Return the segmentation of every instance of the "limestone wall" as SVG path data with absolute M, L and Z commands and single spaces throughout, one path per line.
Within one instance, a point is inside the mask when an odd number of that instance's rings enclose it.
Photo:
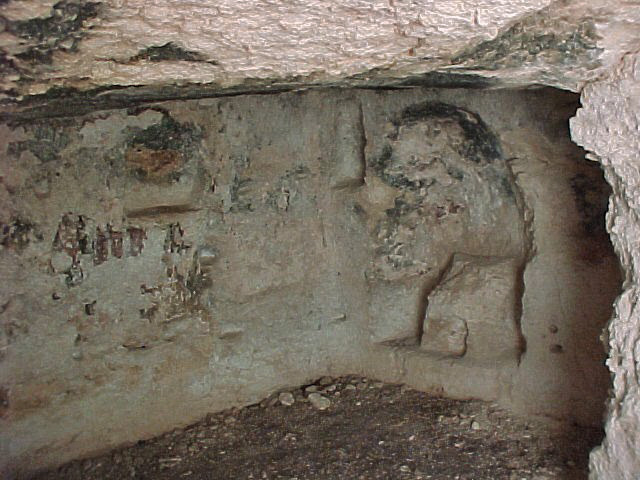
M 638 169 L 640 105 L 640 56 L 631 53 L 607 78 L 588 86 L 582 94 L 582 107 L 572 122 L 572 136 L 576 142 L 592 152 L 592 158 L 602 164 L 608 181 L 613 187 L 608 216 L 608 227 L 615 247 L 626 273 L 623 293 L 616 302 L 615 315 L 608 328 L 609 358 L 606 363 L 613 374 L 613 387 L 608 409 L 605 442 L 591 456 L 591 479 L 636 479 L 640 470 L 640 317 L 636 309 L 638 301 L 638 273 L 640 269 L 637 240 L 640 234 L 638 215 L 640 208 L 640 173 Z
M 624 53 L 638 48 L 638 38 L 628 33 L 638 28 L 639 8 L 634 0 L 480 0 L 424 0 L 418 1 L 360 0 L 276 2 L 265 0 L 228 0 L 212 3 L 207 0 L 104 0 L 88 2 L 73 0 L 9 0 L 0 6 L 3 27 L 0 36 L 0 98 L 15 100 L 25 96 L 48 93 L 59 95 L 71 91 L 116 90 L 124 86 L 148 86 L 169 91 L 176 85 L 194 84 L 220 90 L 234 86 L 246 90 L 284 85 L 387 82 L 419 76 L 417 81 L 440 82 L 470 81 L 455 75 L 469 76 L 477 83 L 501 82 L 520 85 L 539 84 L 558 86 L 576 91 L 617 63 Z M 439 75 L 421 77 L 425 73 L 438 71 Z
M 609 191 L 598 170 L 569 139 L 567 120 L 576 107 L 575 96 L 548 89 L 528 92 L 412 89 L 401 91 L 321 91 L 159 103 L 70 117 L 11 119 L 2 125 L 0 269 L 8 280 L 0 285 L 2 430 L 0 458 L 5 472 L 42 467 L 157 434 L 225 407 L 254 403 L 270 392 L 326 374 L 360 373 L 449 395 L 497 400 L 517 410 L 592 425 L 599 425 L 609 380 L 599 336 L 619 288 L 619 271 L 602 220 Z
M 597 168 L 577 161 L 583 154 L 568 143 L 562 125 L 571 112 L 573 100 L 546 102 L 539 96 L 513 98 L 488 95 L 404 93 L 397 107 L 381 93 L 357 93 L 338 99 L 325 94 L 149 105 L 149 100 L 204 97 L 324 85 L 450 86 L 551 85 L 582 92 L 583 106 L 573 124 L 573 138 L 601 161 L 614 192 L 607 226 L 627 275 L 609 330 L 609 368 L 615 373 L 605 443 L 592 457 L 593 478 L 633 478 L 638 471 L 638 322 L 634 310 L 636 291 L 636 169 L 638 125 L 638 4 L 633 0 L 356 2 L 242 2 L 106 0 L 100 2 L 11 0 L 0 3 L 0 83 L 2 156 L 0 162 L 1 269 L 6 280 L 0 287 L 0 413 L 2 425 L 0 457 L 13 466 L 25 465 L 35 450 L 42 465 L 156 433 L 223 406 L 249 402 L 282 385 L 326 372 L 358 371 L 452 394 L 498 398 L 519 410 L 554 414 L 585 423 L 598 423 L 610 378 L 601 365 L 599 337 L 617 290 L 617 264 L 593 219 L 606 190 L 596 186 Z M 476 180 L 447 184 L 434 204 L 414 186 L 422 182 L 445 183 L 450 175 L 442 165 L 431 178 L 407 162 L 421 130 L 434 132 L 440 119 L 431 115 L 410 126 L 401 121 L 402 110 L 428 98 L 476 113 L 496 135 L 502 152 L 497 172 L 510 172 L 509 186 L 516 195 L 506 203 L 495 184 L 483 192 L 480 168 Z M 456 282 L 451 272 L 481 271 L 458 254 L 495 257 L 504 248 L 510 260 L 514 288 L 502 290 L 522 301 L 506 309 L 508 353 L 495 365 L 472 346 L 473 323 L 445 320 L 436 307 Z M 481 227 L 492 212 L 457 208 L 469 191 L 505 212 L 490 220 L 515 220 L 509 229 Z M 477 245 L 452 242 L 473 218 Z M 260 214 L 274 230 L 256 234 Z M 435 228 L 443 233 L 438 241 L 423 241 Z M 382 155 L 387 144 L 403 155 Z M 271 138 L 288 139 L 268 146 Z

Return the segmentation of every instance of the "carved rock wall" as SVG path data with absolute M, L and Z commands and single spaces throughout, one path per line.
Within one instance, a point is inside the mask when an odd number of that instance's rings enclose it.
M 222 408 L 256 402 L 267 393 L 323 375 L 357 372 L 456 396 L 472 396 L 500 401 L 518 410 L 598 425 L 609 379 L 598 335 L 607 320 L 619 284 L 618 267 L 602 222 L 608 190 L 597 167 L 568 138 L 567 120 L 576 107 L 575 96 L 547 89 L 527 92 L 411 89 L 402 91 L 322 91 L 147 104 L 141 107 L 25 121 L 15 118 L 2 125 L 0 267 L 8 281 L 0 284 L 0 384 L 3 430 L 0 456 L 4 473 L 37 468 L 157 434 Z M 442 338 L 428 326 L 437 305 L 441 324 L 461 317 L 468 329 L 455 356 L 442 354 Z M 458 275 L 465 284 L 489 278 L 487 296 L 464 290 L 450 307 L 436 300 Z M 506 317 L 488 323 L 473 314 L 481 305 Z M 484 339 L 495 335 L 504 355 L 488 356 Z M 473 259 L 474 268 L 459 268 L 461 259 Z
M 382 106 L 379 95 L 356 94 L 334 106 L 338 112 L 309 123 L 307 113 L 290 114 L 291 96 L 277 107 L 289 113 L 272 121 L 274 105 L 248 99 L 240 120 L 227 110 L 234 100 L 191 102 L 187 113 L 176 104 L 148 105 L 150 99 L 193 98 L 324 85 L 484 86 L 544 84 L 579 91 L 587 84 L 572 136 L 601 160 L 614 193 L 607 225 L 626 272 L 626 286 L 609 329 L 610 367 L 615 376 L 605 443 L 592 457 L 593 478 L 632 478 L 638 468 L 638 349 L 635 303 L 636 214 L 635 210 L 638 92 L 637 66 L 639 7 L 633 0 L 353 2 L 243 2 L 111 0 L 84 3 L 72 0 L 9 0 L 0 3 L 0 78 L 3 151 L 0 193 L 2 231 L 0 261 L 6 281 L 1 293 L 0 412 L 4 422 L 0 452 L 10 465 L 23 465 L 30 452 L 43 448 L 42 464 L 152 434 L 226 405 L 247 402 L 280 385 L 272 356 L 249 360 L 277 343 L 259 311 L 282 319 L 295 351 L 278 359 L 292 383 L 321 371 L 355 370 L 453 394 L 498 397 L 518 408 L 596 424 L 610 379 L 599 366 L 601 333 L 619 274 L 598 223 L 604 190 L 597 186 L 598 170 L 576 161 L 583 155 L 556 134 L 565 131 L 549 112 L 563 110 L 564 100 L 505 101 L 519 113 L 510 116 L 499 104 L 506 99 L 482 93 L 472 102 L 466 93 L 429 99 L 476 113 L 497 133 L 505 161 L 493 163 L 494 173 L 511 172 L 517 198 L 505 203 L 494 182 L 482 191 L 488 169 L 472 165 L 462 183 L 446 171 L 461 162 L 444 149 L 422 144 L 420 150 L 453 159 L 454 165 L 436 164 L 433 176 L 425 176 L 404 145 L 442 128 L 436 114 L 410 126 L 402 122 L 403 109 L 427 101 L 421 95 L 396 108 Z M 494 257 L 501 247 L 526 267 L 520 277 L 519 365 L 486 369 L 465 364 L 464 358 L 442 362 L 418 344 L 428 326 L 428 295 L 451 270 L 453 252 Z M 296 293 L 290 310 L 273 301 L 233 307 L 235 297 L 314 285 L 319 299 L 304 298 L 308 305 L 322 304 L 334 327 L 346 329 L 354 317 L 353 335 L 306 334 L 317 319 L 295 331 L 287 321 L 306 310 Z M 234 129 L 234 138 L 249 145 L 277 135 L 298 135 L 265 156 L 285 162 L 256 190 L 255 151 L 236 150 L 220 136 L 210 141 L 214 129 Z M 247 215 L 258 205 L 272 205 L 268 225 L 285 213 L 298 221 L 259 237 L 247 216 L 228 226 L 230 215 Z M 481 228 L 488 210 L 460 209 L 467 194 L 503 210 L 490 221 L 516 220 L 508 229 Z M 291 159 L 304 154 L 325 158 L 319 180 L 310 181 Z M 444 185 L 433 204 L 415 185 L 433 182 Z M 299 186 L 331 192 L 317 205 L 300 194 Z M 261 135 L 238 125 L 262 110 Z M 476 247 L 451 242 L 469 227 L 478 240 Z M 174 390 L 185 392 L 190 414 L 181 416 Z M 445 128 L 453 144 L 463 138 L 459 112 L 458 127 Z M 320 100 L 305 100 L 310 113 L 325 108 Z M 211 315 L 225 297 L 229 315 Z M 99 419 L 120 411 L 114 427 Z M 341 283 L 327 282 L 332 270 L 341 271 Z M 74 119 L 70 117 L 113 107 L 122 108 Z M 434 229 L 442 232 L 440 240 L 426 240 Z M 213 159 L 218 150 L 224 152 L 219 167 Z M 226 362 L 225 373 L 208 366 Z M 299 267 L 315 273 L 299 278 Z M 342 265 L 359 265 L 347 274 Z

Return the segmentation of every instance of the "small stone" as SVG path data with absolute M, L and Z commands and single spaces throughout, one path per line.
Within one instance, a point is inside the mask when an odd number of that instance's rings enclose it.
M 482 428 L 479 422 L 475 421 L 474 420 L 471 424 L 471 429 L 474 430 L 480 430 Z
M 344 390 L 356 390 L 356 386 L 352 384 L 349 384 L 345 386 Z
M 327 386 L 333 383 L 333 379 L 332 378 L 328 376 L 323 376 L 318 382 L 318 384 L 321 386 Z
M 280 403 L 281 404 L 285 406 L 290 406 L 294 404 L 295 403 L 295 399 L 293 395 L 289 392 L 283 392 L 279 394 L 278 399 Z
M 308 397 L 309 402 L 318 410 L 325 410 L 330 407 L 331 401 L 327 398 L 318 393 L 311 393 Z
M 309 394 L 312 393 L 317 392 L 319 389 L 320 388 L 316 385 L 311 385 L 305 388 L 305 393 Z
M 337 387 L 335 386 L 337 385 L 333 384 L 328 386 L 323 390 L 326 392 L 331 392 L 335 391 Z
M 378 389 L 382 389 L 384 387 L 384 383 L 382 382 L 375 382 L 373 385 L 374 388 Z
M 410 467 L 406 465 L 402 465 L 400 468 L 400 471 L 406 473 L 411 472 L 411 471 Z
M 358 383 L 357 385 L 357 389 L 359 390 L 363 390 L 367 389 L 367 384 L 365 383 Z

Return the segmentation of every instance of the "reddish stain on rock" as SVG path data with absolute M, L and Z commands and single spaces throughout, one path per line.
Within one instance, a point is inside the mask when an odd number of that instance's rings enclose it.
M 174 172 L 182 167 L 184 159 L 181 153 L 175 150 L 154 150 L 139 146 L 130 148 L 124 156 L 129 167 L 143 174 L 143 176 L 151 179 L 164 177 Z
M 94 242 L 94 264 L 98 265 L 106 261 L 108 257 L 108 245 L 109 241 L 106 233 L 102 231 L 101 227 L 97 227 L 96 232 L 96 236 Z
M 109 233 L 111 241 L 111 253 L 114 257 L 118 258 L 122 258 L 123 254 L 123 236 L 122 232 L 114 230 L 109 226 Z
M 85 223 L 83 217 L 70 214 L 64 214 L 59 224 L 54 240 L 53 245 L 55 249 L 65 251 L 74 261 L 75 265 L 78 253 L 82 250 L 86 239 L 86 235 L 84 231 Z
M 127 232 L 129 236 L 130 243 L 130 247 L 129 252 L 131 256 L 137 256 L 142 253 L 144 246 L 144 241 L 147 238 L 145 230 L 141 229 L 143 228 L 132 227 L 127 228 Z

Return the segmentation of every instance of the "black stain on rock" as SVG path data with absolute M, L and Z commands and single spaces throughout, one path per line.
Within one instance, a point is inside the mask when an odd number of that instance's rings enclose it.
M 588 175 L 584 173 L 579 173 L 572 178 L 570 184 L 573 191 L 577 209 L 580 216 L 581 224 L 585 233 L 589 236 L 607 236 L 605 220 L 608 207 L 608 201 L 611 190 L 609 186 L 602 177 L 601 171 L 595 165 L 594 175 Z M 592 178 L 597 174 L 599 178 Z
M 34 18 L 27 20 L 21 20 L 12 22 L 5 19 L 7 31 L 15 35 L 28 40 L 34 39 L 42 41 L 56 41 L 65 38 L 81 29 L 85 20 L 98 16 L 98 7 L 101 2 L 78 2 L 63 0 L 53 6 L 52 13 L 49 17 L 39 18 Z
M 61 151 L 69 145 L 70 139 L 68 134 L 63 126 L 58 122 L 50 122 L 45 121 L 23 126 L 25 131 L 32 137 L 24 141 L 14 142 L 9 143 L 7 147 L 7 154 L 18 157 L 24 151 L 29 151 L 37 158 L 44 163 L 51 162 L 59 159 Z
M 402 174 L 392 174 L 388 173 L 387 168 L 392 160 L 393 156 L 393 148 L 388 144 L 383 147 L 381 154 L 370 162 L 370 165 L 376 172 L 384 182 L 393 187 L 401 189 L 416 190 L 429 186 L 425 182 L 424 180 L 413 180 Z
M 593 20 L 585 18 L 570 23 L 556 18 L 543 10 L 529 16 L 504 31 L 495 38 L 481 43 L 454 56 L 450 63 L 454 65 L 463 65 L 467 68 L 480 68 L 486 70 L 497 70 L 502 68 L 517 67 L 534 61 L 539 57 L 545 57 L 546 61 L 559 64 L 597 65 L 593 59 L 600 50 L 597 45 L 598 38 Z
M 151 150 L 170 150 L 185 151 L 197 144 L 203 138 L 200 130 L 190 123 L 180 123 L 167 113 L 163 111 L 163 119 L 158 123 L 150 126 L 145 129 L 133 128 L 131 132 L 129 143 L 132 146 L 142 146 Z
M 456 124 L 460 127 L 464 140 L 457 145 L 451 145 L 461 157 L 480 166 L 487 166 L 502 158 L 502 153 L 498 138 L 477 114 L 443 102 L 425 102 L 408 107 L 392 120 L 396 132 L 389 135 L 390 140 L 398 140 L 400 126 L 408 126 L 421 122 L 433 120 Z M 391 164 L 393 163 L 394 153 L 392 145 L 388 143 L 382 147 L 380 154 L 369 162 L 370 166 L 382 179 L 387 184 L 396 188 L 406 189 L 414 191 L 430 187 L 435 180 L 428 178 L 411 178 L 399 172 L 392 172 Z M 459 181 L 464 180 L 464 172 L 450 165 L 446 165 L 447 172 L 452 179 Z M 510 185 L 507 193 L 511 192 Z
M 475 113 L 442 102 L 426 102 L 410 106 L 403 111 L 398 119 L 393 123 L 398 126 L 402 124 L 408 125 L 433 118 L 451 120 L 458 123 L 464 133 L 466 141 L 460 154 L 466 158 L 479 164 L 488 163 L 501 157 L 501 151 L 497 137 L 492 133 L 482 119 Z
M 499 80 L 493 79 L 473 74 L 442 72 L 428 72 L 421 75 L 411 76 L 401 81 L 397 86 L 405 87 L 410 86 L 414 87 L 435 88 L 461 88 L 478 89 L 494 87 L 499 84 Z
M 163 45 L 148 47 L 142 50 L 136 55 L 130 58 L 128 62 L 136 62 L 144 60 L 152 62 L 173 61 L 203 62 L 215 65 L 219 63 L 207 59 L 202 53 L 187 50 L 172 42 L 169 42 Z
M 53 5 L 50 16 L 42 18 L 33 18 L 26 20 L 11 21 L 5 17 L 1 16 L 7 32 L 24 40 L 30 45 L 26 50 L 15 55 L 15 58 L 29 64 L 51 64 L 53 53 L 57 50 L 76 51 L 79 40 L 86 34 L 83 30 L 86 20 L 97 17 L 99 10 L 100 2 L 88 2 L 63 0 Z
M 7 223 L 0 222 L 0 244 L 5 248 L 9 248 L 14 249 L 19 252 L 23 250 L 33 239 L 42 240 L 42 236 L 36 232 L 34 224 L 26 220 L 19 218 L 15 218 Z
M 132 169 L 139 180 L 156 180 L 160 179 L 177 180 L 180 176 L 180 171 L 185 162 L 198 155 L 202 138 L 202 130 L 191 123 L 181 123 L 177 121 L 167 113 L 163 111 L 163 119 L 158 123 L 150 126 L 145 129 L 133 128 L 129 130 L 129 139 L 126 143 L 125 159 L 128 166 Z
M 396 197 L 394 200 L 394 205 L 392 208 L 385 210 L 387 217 L 394 218 L 398 218 L 402 217 L 415 210 L 419 205 L 414 203 L 414 204 L 407 202 L 405 198 L 401 197 Z

